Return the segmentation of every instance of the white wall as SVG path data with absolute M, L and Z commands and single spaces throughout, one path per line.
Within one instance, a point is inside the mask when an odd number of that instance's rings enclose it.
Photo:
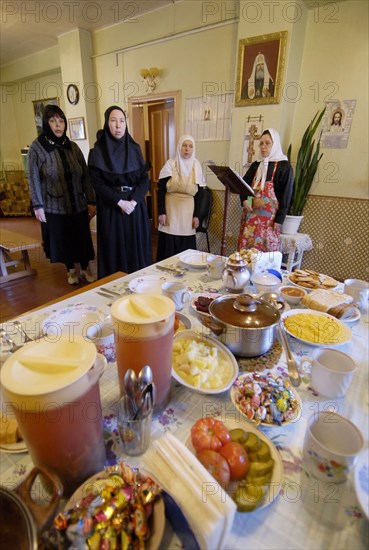
M 63 84 L 60 72 L 55 73 L 47 76 L 42 76 L 32 79 L 15 82 L 11 85 L 2 85 L 1 90 L 3 95 L 0 107 L 1 124 L 0 128 L 1 150 L 1 157 L 5 165 L 13 165 L 13 170 L 22 170 L 22 163 L 20 150 L 31 143 L 37 136 L 34 111 L 32 102 L 35 100 L 58 97 L 60 106 L 64 111 L 63 92 Z
M 312 193 L 318 195 L 360 198 L 368 198 L 368 122 L 369 118 L 368 107 L 368 2 L 359 0 L 350 0 L 345 2 L 335 3 L 322 9 L 309 11 L 308 25 L 300 78 L 301 99 L 297 102 L 292 135 L 293 144 L 298 144 L 305 128 L 314 114 L 324 106 L 324 101 L 328 99 L 356 99 L 357 103 L 347 149 L 321 149 L 324 155 L 319 166 L 318 179 L 312 189 Z
M 284 92 L 294 82 L 298 83 L 302 95 L 296 100 L 285 94 L 280 104 L 240 107 L 233 108 L 231 141 L 197 142 L 197 155 L 200 160 L 213 159 L 219 162 L 227 162 L 232 166 L 241 163 L 246 116 L 263 114 L 266 126 L 276 127 L 281 133 L 284 150 L 291 141 L 295 152 L 305 128 L 316 111 L 324 106 L 324 99 L 330 90 L 325 88 L 329 82 L 335 82 L 339 88 L 335 97 L 342 99 L 357 99 L 357 106 L 347 149 L 324 150 L 321 171 L 327 170 L 327 163 L 334 162 L 338 169 L 338 182 L 333 184 L 323 180 L 325 173 L 319 174 L 319 183 L 312 189 L 315 194 L 338 196 L 368 197 L 367 153 L 368 147 L 368 2 L 359 0 L 351 0 L 320 5 L 314 2 L 314 9 L 308 11 L 303 0 L 293 0 L 280 2 L 217 0 L 206 2 L 195 0 L 185 0 L 180 3 L 136 19 L 133 23 L 125 22 L 92 34 L 94 79 L 101 93 L 95 104 L 97 121 L 89 121 L 89 135 L 92 146 L 97 128 L 102 126 L 104 110 L 113 103 L 126 107 L 129 95 L 143 95 L 145 91 L 138 71 L 143 67 L 157 66 L 164 71 L 156 91 L 161 92 L 181 90 L 180 133 L 184 128 L 184 107 L 186 98 L 202 95 L 204 82 L 214 82 L 228 92 L 235 89 L 238 49 L 238 41 L 243 38 L 288 30 L 288 40 L 284 81 Z M 36 137 L 32 105 L 37 84 L 47 90 L 48 83 L 57 82 L 61 88 L 60 57 L 57 68 L 57 47 L 23 59 L 2 69 L 2 81 L 24 86 L 32 91 L 24 97 L 13 93 L 1 102 L 1 119 L 2 159 L 6 162 L 20 162 L 20 149 Z M 204 32 L 173 38 L 164 42 L 138 47 L 146 41 L 189 31 L 203 28 Z M 207 180 L 214 188 L 218 183 L 214 176 Z M 214 29 L 204 30 L 207 25 L 225 24 Z M 319 98 L 313 96 L 312 87 L 319 90 Z M 228 23 L 238 14 L 238 23 Z

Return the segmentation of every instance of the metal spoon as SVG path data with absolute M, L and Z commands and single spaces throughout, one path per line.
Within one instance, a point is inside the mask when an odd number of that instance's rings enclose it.
M 16 328 L 20 333 L 24 339 L 24 341 L 25 343 L 30 342 L 34 341 L 32 340 L 34 339 L 30 338 L 24 329 L 22 323 L 18 321 L 14 321 L 13 323 Z
M 153 392 L 152 384 L 150 383 L 145 386 L 140 396 L 140 402 L 135 414 L 133 418 L 134 420 L 141 417 L 145 416 L 149 413 L 152 408 L 153 404 L 152 396 Z
M 124 386 L 127 394 L 132 400 L 134 404 L 135 409 L 137 410 L 136 395 L 137 395 L 138 385 L 136 374 L 134 370 L 130 368 L 126 372 L 124 376 Z
M 151 367 L 147 365 L 145 365 L 141 370 L 138 375 L 138 388 L 142 393 L 144 389 L 148 384 L 152 384 L 153 380 L 153 373 Z
M 298 387 L 301 383 L 301 379 L 300 375 L 298 371 L 297 364 L 292 354 L 287 337 L 285 333 L 281 322 L 279 325 L 279 331 L 281 339 L 282 345 L 284 349 L 286 356 L 287 367 L 288 367 L 289 378 L 293 386 Z
M 23 347 L 23 344 L 19 345 L 15 344 L 13 340 L 7 335 L 5 330 L 2 328 L 0 328 L 0 339 L 4 341 L 4 343 L 5 343 L 9 344 L 10 348 L 9 352 L 13 352 Z

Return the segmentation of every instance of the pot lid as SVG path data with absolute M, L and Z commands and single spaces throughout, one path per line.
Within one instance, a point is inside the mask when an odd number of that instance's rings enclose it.
M 272 326 L 279 322 L 280 318 L 280 314 L 278 310 L 269 303 L 265 301 L 248 294 L 241 294 L 237 296 L 222 296 L 216 299 L 210 304 L 209 309 L 210 314 L 218 321 L 222 323 L 246 329 L 253 328 L 258 329 Z
M 2 520 L 0 526 L 0 531 L 1 543 L 3 548 L 22 548 L 30 550 L 37 550 L 37 533 L 35 523 L 31 514 L 18 495 L 4 488 L 0 487 L 0 507 L 2 515 Z

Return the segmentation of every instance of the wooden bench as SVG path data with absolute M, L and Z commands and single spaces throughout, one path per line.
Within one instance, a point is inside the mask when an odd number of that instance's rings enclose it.
M 31 267 L 28 251 L 37 249 L 43 245 L 41 241 L 31 237 L 3 229 L 0 228 L 0 286 L 15 279 L 23 277 L 37 274 L 37 271 Z M 21 270 L 9 273 L 8 268 L 18 266 L 19 264 L 23 264 Z M 17 252 L 21 252 L 21 258 L 17 259 L 12 258 L 11 255 Z

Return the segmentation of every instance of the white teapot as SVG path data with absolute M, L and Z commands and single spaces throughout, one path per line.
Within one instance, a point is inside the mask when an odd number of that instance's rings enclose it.
M 246 285 L 250 278 L 250 274 L 246 262 L 242 258 L 239 252 L 235 252 L 229 256 L 226 262 L 225 267 L 222 273 L 222 280 L 225 286 L 227 292 L 236 293 L 241 293 Z

